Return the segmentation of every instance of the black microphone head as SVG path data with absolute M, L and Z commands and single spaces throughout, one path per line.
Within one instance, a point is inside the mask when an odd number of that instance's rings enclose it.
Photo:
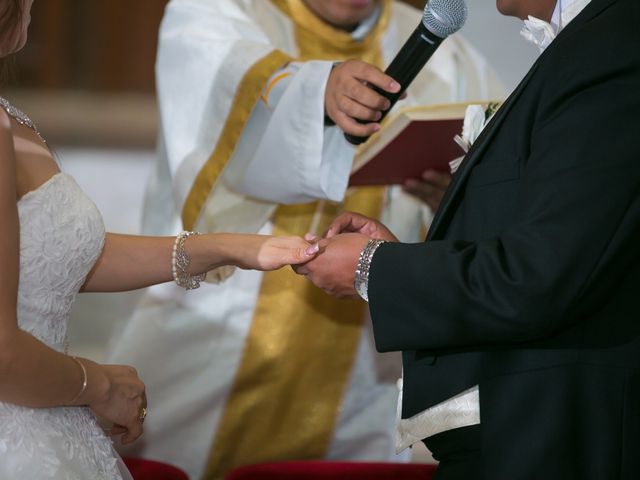
M 425 28 L 438 37 L 443 39 L 456 32 L 465 24 L 467 16 L 467 7 L 464 0 L 429 0 L 424 10 L 422 22 Z

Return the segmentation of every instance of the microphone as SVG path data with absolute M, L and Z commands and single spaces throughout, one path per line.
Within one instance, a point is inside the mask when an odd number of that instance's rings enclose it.
M 373 85 L 370 86 L 378 93 L 390 100 L 391 106 L 387 110 L 382 112 L 381 121 L 417 75 L 445 38 L 459 30 L 465 23 L 467 16 L 467 7 L 464 0 L 429 0 L 424 9 L 422 21 L 407 40 L 385 71 L 389 75 L 401 85 L 401 91 L 392 94 Z M 350 143 L 357 145 L 366 141 L 369 137 L 357 136 L 345 133 L 345 137 Z M 357 120 L 361 123 L 369 123 L 366 121 Z

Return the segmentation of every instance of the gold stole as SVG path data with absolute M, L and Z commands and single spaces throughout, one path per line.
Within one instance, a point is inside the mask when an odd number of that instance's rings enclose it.
M 333 433 L 361 334 L 364 309 L 363 302 L 338 300 L 325 294 L 288 268 L 264 274 L 256 309 L 239 367 L 213 442 L 207 466 L 205 479 L 220 479 L 231 469 L 248 464 L 289 459 L 317 459 L 325 456 Z M 301 0 L 272 0 L 274 4 L 293 19 L 300 60 L 320 59 L 331 60 L 358 58 L 377 65 L 382 65 L 381 38 L 387 26 L 391 4 L 390 0 L 383 0 L 383 8 L 377 25 L 362 42 L 355 42 L 350 35 L 329 26 L 312 13 Z M 278 207 L 274 220 L 274 235 L 303 235 L 316 225 L 316 233 L 321 233 L 342 209 L 359 212 L 377 218 L 382 210 L 383 188 L 361 188 L 349 192 L 343 205 L 326 202 Z

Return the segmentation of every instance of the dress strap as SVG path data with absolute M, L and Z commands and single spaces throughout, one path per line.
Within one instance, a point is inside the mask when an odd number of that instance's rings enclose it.
M 0 95 L 0 106 L 13 118 L 19 123 L 28 127 L 32 129 L 45 144 L 47 143 L 46 141 L 40 133 L 35 124 L 26 113 L 14 106 L 6 99 Z

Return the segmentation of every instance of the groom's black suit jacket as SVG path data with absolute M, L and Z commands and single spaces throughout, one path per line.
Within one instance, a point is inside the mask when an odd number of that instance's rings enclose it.
M 640 473 L 640 1 L 636 0 L 594 0 L 553 41 L 473 146 L 455 176 L 423 244 L 383 244 L 375 254 L 370 271 L 369 298 L 376 343 L 380 351 L 402 350 L 404 367 L 403 418 L 407 418 L 479 383 L 484 478 L 488 480 L 546 479 L 639 479 Z

